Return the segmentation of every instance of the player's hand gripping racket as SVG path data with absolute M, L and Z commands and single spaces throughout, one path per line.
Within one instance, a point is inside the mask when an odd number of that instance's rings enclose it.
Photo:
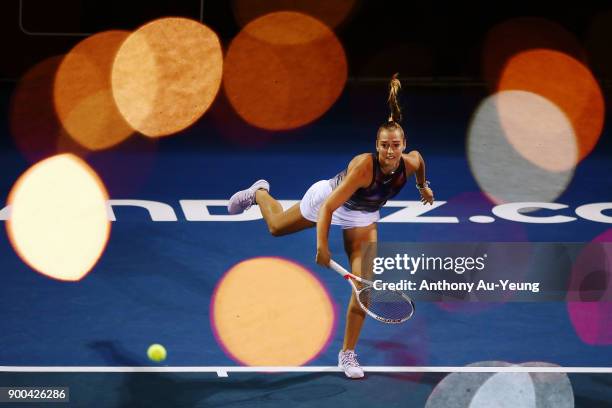
M 349 272 L 333 260 L 330 260 L 330 268 L 337 272 L 350 282 L 360 306 L 368 315 L 381 322 L 393 324 L 402 323 L 409 319 L 413 316 L 415 309 L 415 304 L 409 297 L 400 291 L 384 290 L 376 290 L 371 281 L 359 277 Z M 359 288 L 355 282 L 360 283 Z

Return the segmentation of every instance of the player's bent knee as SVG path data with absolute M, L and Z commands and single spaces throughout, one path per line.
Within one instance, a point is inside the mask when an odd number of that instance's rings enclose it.
M 279 217 L 279 219 L 268 219 L 267 222 L 269 232 L 273 236 L 278 237 L 291 234 L 316 225 L 316 223 L 303 219 L 293 219 L 285 217 Z

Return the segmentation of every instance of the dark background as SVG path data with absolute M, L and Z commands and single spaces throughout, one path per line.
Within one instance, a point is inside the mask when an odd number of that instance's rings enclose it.
M 579 3 L 529 1 L 375 1 L 355 0 L 355 5 L 345 20 L 334 29 L 346 52 L 349 77 L 342 95 L 326 114 L 315 122 L 297 129 L 281 132 L 271 132 L 250 126 L 234 113 L 223 92 L 219 93 L 208 113 L 193 125 L 172 137 L 153 142 L 145 138 L 132 139 L 118 147 L 122 151 L 183 150 L 206 148 L 288 152 L 328 150 L 324 141 L 333 138 L 344 151 L 350 146 L 350 153 L 372 149 L 372 136 L 387 114 L 387 83 L 393 72 L 399 72 L 403 87 L 401 101 L 404 111 L 403 125 L 412 148 L 463 153 L 465 135 L 472 115 L 481 101 L 492 93 L 483 75 L 484 48 L 488 33 L 498 24 L 519 17 L 542 18 L 565 29 L 581 48 L 580 60 L 588 66 L 601 86 L 607 106 L 612 82 L 612 3 L 604 1 L 583 1 Z M 180 16 L 201 20 L 218 34 L 225 50 L 241 28 L 234 11 L 235 1 L 197 0 L 11 0 L 0 3 L 0 36 L 2 47 L 0 62 L 0 119 L 0 147 L 14 149 L 9 128 L 9 117 L 12 90 L 21 76 L 34 65 L 52 56 L 63 55 L 89 34 L 114 29 L 132 30 L 159 17 Z M 609 138 L 602 137 L 593 155 L 607 154 L 612 148 Z M 607 135 L 607 120 L 602 134 Z M 227 138 L 228 133 L 239 136 Z
M 521 1 L 420 1 L 373 1 L 357 0 L 349 15 L 335 30 L 346 50 L 351 78 L 389 76 L 389 65 L 400 69 L 403 77 L 421 77 L 433 82 L 447 81 L 449 77 L 468 82 L 481 78 L 481 54 L 483 42 L 489 30 L 497 24 L 515 17 L 541 17 L 557 23 L 573 34 L 585 47 L 592 43 L 592 23 L 612 10 L 612 4 L 604 1 L 561 2 Z M 8 0 L 0 5 L 1 32 L 5 51 L 0 66 L 0 78 L 15 80 L 32 64 L 49 56 L 65 53 L 82 38 L 78 33 L 94 33 L 111 29 L 132 30 L 149 21 L 164 16 L 182 16 L 201 20 L 219 35 L 225 48 L 240 29 L 233 10 L 234 1 L 202 0 L 104 0 Z M 399 54 L 412 49 L 413 55 L 397 55 L 396 64 L 372 64 L 372 60 L 386 50 L 392 59 L 394 47 Z M 608 70 L 598 58 L 590 58 L 594 73 L 602 82 L 609 78 Z M 43 36 L 36 33 L 64 33 L 73 35 L 55 36 Z M 609 43 L 609 38 L 603 38 L 600 32 L 598 40 Z M 21 28 L 19 23 L 21 7 Z

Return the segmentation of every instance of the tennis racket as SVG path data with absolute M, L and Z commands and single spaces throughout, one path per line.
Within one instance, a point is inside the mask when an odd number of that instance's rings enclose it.
M 384 290 L 376 290 L 371 281 L 359 277 L 351 273 L 334 261 L 330 259 L 330 268 L 337 272 L 350 282 L 360 307 L 370 316 L 375 319 L 384 323 L 394 324 L 403 323 L 412 317 L 415 311 L 415 304 L 409 297 L 400 291 Z M 360 284 L 359 288 L 356 282 Z

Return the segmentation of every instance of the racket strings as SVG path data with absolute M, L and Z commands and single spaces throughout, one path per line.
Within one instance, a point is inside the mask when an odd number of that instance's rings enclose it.
M 375 290 L 372 286 L 359 292 L 358 296 L 360 303 L 372 313 L 377 316 L 386 320 L 403 321 L 410 317 L 414 311 L 412 303 L 400 293 L 396 291 Z

